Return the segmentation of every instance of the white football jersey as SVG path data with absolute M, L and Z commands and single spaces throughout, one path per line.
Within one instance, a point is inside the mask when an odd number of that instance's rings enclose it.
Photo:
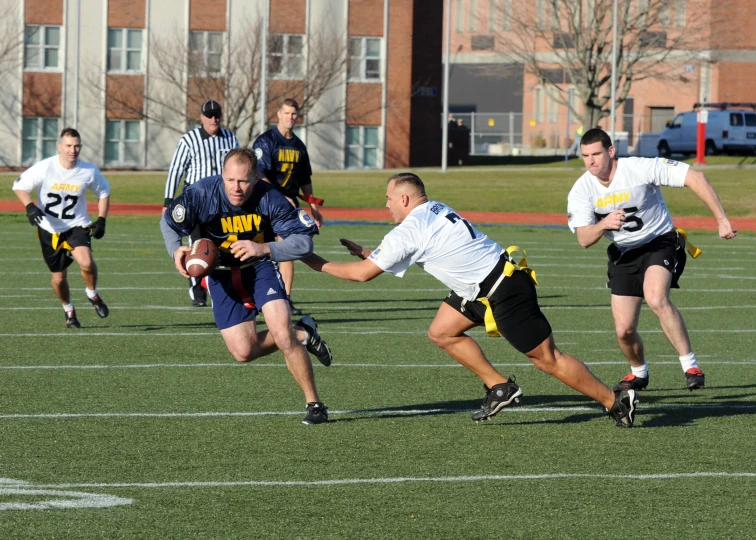
M 38 206 L 44 211 L 45 218 L 39 226 L 50 233 L 59 233 L 67 231 L 74 227 L 86 227 L 92 223 L 87 211 L 86 189 L 90 189 L 98 198 L 109 197 L 109 183 L 101 174 L 98 168 L 88 162 L 77 160 L 77 166 L 70 170 L 62 167 L 59 160 L 59 156 L 55 155 L 37 163 L 22 173 L 13 185 L 13 190 L 22 190 L 31 193 L 37 191 Z
M 474 229 L 470 223 L 455 213 L 453 209 L 440 202 L 429 201 L 414 208 L 403 222 L 385 236 L 380 246 L 371 253 L 369 259 L 386 272 L 401 278 L 412 264 L 416 263 L 463 298 L 471 301 L 477 298 L 480 283 L 487 277 L 501 257 L 503 250 L 499 245 L 484 234 Z
M 586 171 L 577 181 L 568 195 L 568 225 L 573 233 L 580 227 L 595 224 L 614 210 L 624 209 L 626 213 L 626 222 L 622 229 L 605 231 L 604 236 L 621 248 L 627 249 L 642 245 L 673 229 L 672 220 L 659 186 L 684 187 L 684 180 L 689 168 L 687 164 L 664 158 L 644 158 L 632 157 L 618 159 L 617 166 L 611 183 L 607 186 L 602 185 L 596 177 Z

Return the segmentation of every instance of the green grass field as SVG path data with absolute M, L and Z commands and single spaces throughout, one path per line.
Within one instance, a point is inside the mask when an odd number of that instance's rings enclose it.
M 708 386 L 689 394 L 678 361 L 652 313 L 644 307 L 641 320 L 652 380 L 641 401 L 635 429 L 617 429 L 595 403 L 536 370 L 502 339 L 487 339 L 481 329 L 472 332 L 501 372 L 514 375 L 526 394 L 520 405 L 503 411 L 488 423 L 474 424 L 469 416 L 484 396 L 479 380 L 433 346 L 424 335 L 447 289 L 414 267 L 403 280 L 384 275 L 366 285 L 341 282 L 298 265 L 294 300 L 316 319 L 336 358 L 332 367 L 314 366 L 320 393 L 330 409 L 332 423 L 304 427 L 302 397 L 278 353 L 247 365 L 237 365 L 224 347 L 208 309 L 189 308 L 185 284 L 166 255 L 154 217 L 111 216 L 106 237 L 93 245 L 101 274 L 99 290 L 111 307 L 111 316 L 101 321 L 87 303 L 75 264 L 70 277 L 82 330 L 65 330 L 63 313 L 49 286 L 49 275 L 25 215 L 0 214 L 4 235 L 0 293 L 2 348 L 0 367 L 0 538 L 579 538 L 752 538 L 756 496 L 754 445 L 756 402 L 756 235 L 747 233 L 728 243 L 711 233 L 695 232 L 691 238 L 705 253 L 689 263 L 674 299 L 686 319 Z M 483 226 L 482 230 L 504 245 L 520 244 L 539 274 L 541 303 L 561 348 L 587 362 L 600 379 L 612 384 L 628 371 L 613 336 L 602 246 L 583 251 L 568 230 Z M 389 227 L 331 225 L 316 240 L 317 251 L 328 258 L 347 260 L 340 236 L 375 247 Z M 563 209 L 566 192 L 552 194 Z

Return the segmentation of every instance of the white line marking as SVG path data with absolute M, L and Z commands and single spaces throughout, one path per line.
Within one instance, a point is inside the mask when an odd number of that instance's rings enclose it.
M 0 419 L 16 420 L 23 419 L 57 419 L 80 418 L 195 418 L 218 417 L 249 417 L 302 415 L 304 411 L 249 411 L 245 412 L 207 412 L 185 413 L 74 413 L 6 414 L 0 415 Z M 435 408 L 431 409 L 383 409 L 361 410 L 329 410 L 329 416 L 342 415 L 410 415 L 414 416 L 444 413 L 467 413 L 478 409 L 466 408 Z M 638 407 L 643 411 L 684 410 L 756 410 L 756 404 L 714 404 L 706 405 L 684 404 L 672 404 L 668 405 L 653 405 Z M 596 412 L 599 416 L 604 416 L 603 408 L 598 406 L 528 407 L 518 407 L 502 409 L 499 414 L 504 413 L 514 414 L 525 413 L 534 413 L 539 414 L 549 412 L 560 413 L 565 412 Z
M 39 485 L 35 487 L 44 489 L 135 488 L 175 488 L 179 487 L 192 488 L 247 487 L 286 487 L 309 486 L 331 486 L 365 484 L 387 484 L 429 482 L 467 482 L 533 480 L 590 479 L 628 480 L 675 480 L 693 478 L 756 478 L 756 472 L 713 472 L 634 474 L 563 473 L 521 475 L 482 475 L 434 477 L 359 478 L 304 481 L 293 480 L 207 482 L 161 482 L 139 483 L 80 483 Z

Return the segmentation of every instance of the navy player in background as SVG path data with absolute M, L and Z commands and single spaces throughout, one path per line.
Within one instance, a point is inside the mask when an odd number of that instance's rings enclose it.
M 190 247 L 181 245 L 181 240 L 198 227 L 201 236 L 214 242 L 219 249 L 219 264 L 207 279 L 215 321 L 228 349 L 238 362 L 247 362 L 279 350 L 283 353 L 288 369 L 304 393 L 307 411 L 303 424 L 319 424 L 328 420 L 327 410 L 318 397 L 311 363 L 305 348 L 327 366 L 332 360 L 330 351 L 317 332 L 315 321 L 309 316 L 303 318 L 292 328 L 286 293 L 280 276 L 273 262 L 300 258 L 312 252 L 313 246 L 312 236 L 319 231 L 310 216 L 292 206 L 286 198 L 269 184 L 258 181 L 257 160 L 251 149 L 234 149 L 225 157 L 221 175 L 206 178 L 190 186 L 169 205 L 160 223 L 167 249 L 179 273 L 186 278 L 185 259 Z M 259 312 L 263 312 L 268 330 L 257 332 L 255 320 Z M 275 243 L 276 236 L 283 239 Z
M 309 203 L 313 217 L 318 227 L 322 226 L 323 220 L 319 207 L 324 201 L 313 196 L 311 176 L 312 172 L 309 158 L 305 144 L 292 132 L 299 116 L 299 105 L 294 99 L 288 98 L 282 101 L 277 112 L 278 124 L 258 137 L 253 146 L 258 162 L 258 169 L 262 179 L 277 187 L 295 206 L 299 207 L 297 196 Z M 287 294 L 290 296 L 294 277 L 294 269 L 293 262 L 287 261 L 278 265 L 285 284 Z M 290 307 L 293 315 L 301 315 L 302 311 L 298 309 L 290 302 Z

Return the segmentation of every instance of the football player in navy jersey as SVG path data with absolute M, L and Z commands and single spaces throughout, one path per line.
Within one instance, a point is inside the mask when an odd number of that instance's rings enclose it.
M 286 291 L 273 261 L 290 261 L 311 253 L 313 248 L 312 236 L 319 232 L 312 218 L 302 211 L 292 206 L 280 192 L 267 183 L 258 181 L 257 160 L 251 149 L 233 149 L 225 158 L 221 175 L 206 178 L 190 186 L 169 205 L 160 223 L 167 249 L 179 273 L 186 278 L 185 259 L 191 248 L 180 243 L 198 226 L 202 237 L 213 241 L 219 249 L 218 267 L 207 277 L 214 318 L 228 349 L 238 362 L 247 362 L 279 350 L 283 353 L 288 368 L 305 395 L 308 411 L 303 423 L 318 424 L 327 421 L 327 410 L 318 397 L 311 363 L 305 348 L 327 366 L 333 361 L 329 348 L 320 337 L 314 320 L 309 315 L 291 327 Z M 258 312 L 263 312 L 268 330 L 257 332 L 255 321 Z M 275 243 L 276 235 L 283 240 Z
M 319 207 L 324 201 L 313 196 L 311 176 L 312 172 L 309 158 L 305 144 L 292 132 L 299 116 L 299 105 L 294 99 L 288 98 L 283 100 L 277 112 L 278 124 L 258 137 L 253 146 L 258 162 L 258 169 L 262 178 L 280 190 L 295 206 L 299 208 L 298 197 L 309 203 L 313 217 L 318 227 L 322 226 L 323 220 Z M 279 269 L 284 280 L 286 291 L 290 296 L 294 277 L 294 269 L 293 262 L 287 261 L 279 264 Z M 292 315 L 301 315 L 302 311 L 290 304 Z

